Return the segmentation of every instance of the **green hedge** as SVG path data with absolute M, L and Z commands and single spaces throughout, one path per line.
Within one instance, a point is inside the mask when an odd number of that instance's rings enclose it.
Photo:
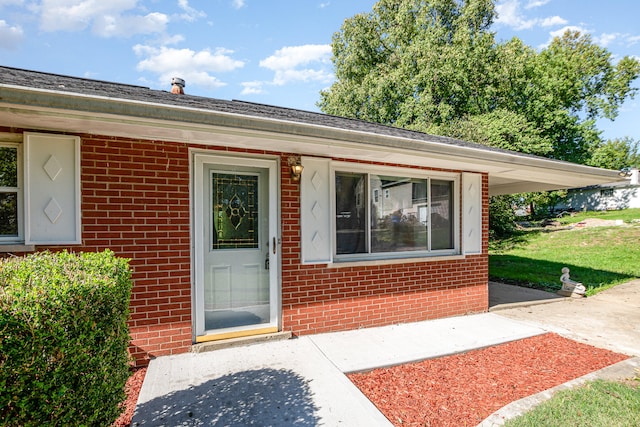
M 126 397 L 124 389 L 129 373 L 129 358 L 127 350 L 130 339 L 127 323 L 131 288 L 131 281 L 128 260 L 117 258 L 110 250 L 102 253 L 85 253 L 79 254 L 42 252 L 24 257 L 0 260 L 0 420 L 10 426 L 109 426 L 122 411 L 121 404 Z

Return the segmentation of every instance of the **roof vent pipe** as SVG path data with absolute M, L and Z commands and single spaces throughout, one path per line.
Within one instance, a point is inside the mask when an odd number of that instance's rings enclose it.
M 175 77 L 173 77 L 171 81 L 172 86 L 171 93 L 176 94 L 184 94 L 185 80 L 181 78 Z

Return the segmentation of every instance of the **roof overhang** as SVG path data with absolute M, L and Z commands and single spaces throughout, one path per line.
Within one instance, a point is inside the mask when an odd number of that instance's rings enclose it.
M 20 86 L 0 85 L 0 126 L 35 130 L 102 135 L 200 144 L 295 153 L 307 155 L 350 159 L 488 173 L 490 195 L 495 195 L 582 187 L 625 180 L 614 171 L 505 151 L 488 150 L 481 146 L 461 146 L 436 141 L 422 140 L 292 121 L 179 106 L 24 87 Z

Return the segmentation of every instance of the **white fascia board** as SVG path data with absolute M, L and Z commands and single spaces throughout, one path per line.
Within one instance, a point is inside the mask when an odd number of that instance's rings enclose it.
M 491 191 L 497 194 L 530 191 L 541 191 L 548 188 L 570 188 L 618 181 L 617 172 L 549 159 L 524 155 L 518 153 L 488 150 L 481 147 L 452 145 L 436 141 L 425 141 L 364 131 L 343 129 L 320 125 L 187 107 L 79 94 L 53 90 L 34 89 L 0 84 L 7 89 L 40 96 L 49 96 L 63 102 L 59 108 L 34 107 L 26 103 L 0 106 L 0 111 L 11 112 L 22 125 L 45 126 L 50 130 L 103 133 L 108 135 L 211 144 L 221 144 L 264 149 L 264 139 L 274 141 L 273 149 L 311 155 L 338 155 L 361 160 L 394 161 L 400 163 L 488 173 L 510 182 Z M 137 108 L 151 118 L 124 114 L 130 108 Z M 34 114 L 40 117 L 31 124 L 28 117 Z M 223 137 L 212 140 L 212 134 Z M 537 188 L 540 190 L 528 190 L 524 188 Z

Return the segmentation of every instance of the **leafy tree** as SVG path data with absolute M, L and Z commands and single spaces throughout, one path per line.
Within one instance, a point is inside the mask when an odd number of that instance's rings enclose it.
M 593 166 L 616 170 L 620 170 L 629 167 L 640 167 L 640 141 L 627 137 L 625 138 L 610 140 L 600 143 L 593 151 L 588 164 Z
M 553 215 L 556 207 L 559 202 L 567 196 L 567 190 L 559 190 L 557 191 L 552 191 L 528 193 L 524 193 L 519 195 L 520 196 L 521 204 L 528 207 L 529 217 L 533 219 L 540 219 L 547 218 L 551 215 Z
M 489 234 L 491 239 L 498 239 L 506 237 L 514 233 L 516 229 L 515 222 L 514 204 L 517 198 L 516 196 L 506 195 L 502 195 L 500 196 L 495 196 L 491 198 L 489 213 Z
M 336 80 L 330 89 L 321 93 L 320 107 L 324 112 L 404 127 L 423 128 L 431 124 L 440 124 L 469 113 L 477 114 L 488 110 L 486 102 L 493 97 L 494 88 L 493 73 L 484 69 L 493 65 L 495 54 L 493 34 L 488 31 L 494 16 L 494 6 L 492 0 L 476 0 L 461 2 L 450 0 L 382 0 L 375 4 L 371 13 L 357 15 L 345 21 L 340 32 L 334 34 L 332 42 Z
M 455 137 L 483 144 L 580 163 L 600 162 L 606 151 L 596 125 L 598 118 L 615 119 L 621 104 L 637 92 L 630 84 L 640 75 L 640 62 L 627 56 L 615 64 L 609 51 L 593 43 L 590 36 L 570 31 L 552 41 L 548 47 L 539 52 L 515 38 L 499 44 L 490 28 L 495 16 L 494 2 L 490 0 L 379 0 L 371 11 L 347 19 L 333 37 L 332 46 L 336 80 L 329 89 L 322 91 L 318 106 L 326 113 L 355 118 L 442 135 Z M 510 203 L 500 199 L 489 208 L 510 209 Z M 508 212 L 496 213 L 495 218 L 509 218 Z M 531 199 L 540 200 L 543 196 L 533 195 Z M 556 196 L 548 195 L 550 205 Z
M 488 113 L 470 116 L 460 119 L 454 119 L 447 123 L 439 126 L 431 126 L 429 132 L 443 135 L 496 147 L 532 154 L 545 156 L 550 154 L 553 150 L 553 142 L 547 137 L 543 135 L 541 130 L 531 123 L 522 114 L 503 109 L 498 109 Z
M 370 13 L 357 15 L 345 21 L 340 31 L 334 34 L 332 43 L 336 80 L 330 88 L 321 92 L 320 107 L 324 112 L 444 135 L 464 137 L 473 141 L 564 160 L 587 163 L 590 155 L 600 142 L 600 133 L 595 125 L 597 118 L 615 118 L 620 105 L 637 91 L 630 84 L 640 73 L 640 62 L 627 56 L 614 65 L 610 52 L 593 43 L 590 36 L 569 31 L 538 53 L 516 38 L 499 44 L 490 30 L 495 14 L 493 0 L 380 0 Z
M 633 97 L 638 88 L 631 88 L 631 83 L 640 74 L 640 63 L 636 60 L 625 56 L 614 66 L 611 52 L 593 43 L 589 35 L 583 35 L 578 32 L 566 31 L 563 36 L 555 38 L 548 47 L 535 57 L 536 71 L 532 82 L 536 88 L 536 92 L 529 103 L 524 106 L 524 114 L 543 130 L 543 134 L 555 141 L 552 158 L 582 163 L 588 163 L 590 151 L 601 142 L 600 133 L 594 125 L 598 118 L 615 119 L 619 108 L 625 99 Z

